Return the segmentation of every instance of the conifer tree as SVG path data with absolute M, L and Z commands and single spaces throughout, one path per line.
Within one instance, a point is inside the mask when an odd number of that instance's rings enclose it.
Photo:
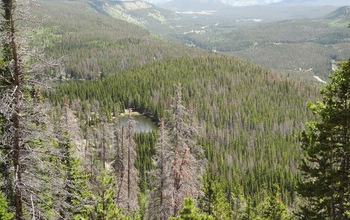
M 233 219 L 235 214 L 227 200 L 227 196 L 225 194 L 223 181 L 220 181 L 220 178 L 218 176 L 208 173 L 204 177 L 203 183 L 203 187 L 204 196 L 201 200 L 200 204 L 204 212 L 214 217 L 214 219 L 220 219 L 224 220 Z
M 165 121 L 161 120 L 160 125 L 159 132 L 157 140 L 156 149 L 156 155 L 154 159 L 154 163 L 155 169 L 151 173 L 151 179 L 153 180 L 151 186 L 150 201 L 148 207 L 148 218 L 153 219 L 166 220 L 172 215 L 170 207 L 171 207 L 171 200 L 172 196 L 171 191 L 172 183 L 169 177 L 169 173 L 171 172 L 171 166 L 170 162 L 173 155 L 172 149 L 167 130 L 165 128 L 164 122 Z
M 138 171 L 135 166 L 136 158 L 136 147 L 134 139 L 135 127 L 136 123 L 129 115 L 129 119 L 125 133 L 125 140 L 124 137 L 124 129 L 122 129 L 121 145 L 121 149 L 119 146 L 118 148 L 121 155 L 117 155 L 117 161 L 115 161 L 117 166 L 117 172 L 118 177 L 117 179 L 118 183 L 117 204 L 127 213 L 131 213 L 139 209 L 138 200 L 137 201 L 139 189 L 138 184 Z
M 116 195 L 117 201 L 121 196 L 121 191 L 123 187 L 123 183 L 124 177 L 125 171 L 124 173 L 125 167 L 124 161 L 125 155 L 125 142 L 126 144 L 125 135 L 125 127 L 123 126 L 119 129 L 117 125 L 115 125 L 113 140 L 114 152 L 114 159 L 112 164 L 115 172 L 116 178 L 118 182 Z
M 24 46 L 26 40 L 20 35 L 20 31 L 17 25 L 24 18 L 28 19 L 28 10 L 24 1 L 6 0 L 2 0 L 2 23 L 1 27 L 2 45 L 0 68 L 0 113 L 3 120 L 4 132 L 1 133 L 1 144 L 8 151 L 8 155 L 1 155 L 7 170 L 12 171 L 11 176 L 6 172 L 7 177 L 11 185 L 6 186 L 13 191 L 5 195 L 9 202 L 9 206 L 15 210 L 15 219 L 21 220 L 29 216 L 34 219 L 40 216 L 50 218 L 59 215 L 58 209 L 54 208 L 51 213 L 47 213 L 42 203 L 46 200 L 44 193 L 48 188 L 53 192 L 48 200 L 54 200 L 53 196 L 58 192 L 62 190 L 60 182 L 60 170 L 52 163 L 52 157 L 60 157 L 59 153 L 52 145 L 52 128 L 46 123 L 49 121 L 47 113 L 49 108 L 40 98 L 40 94 L 37 90 L 37 83 L 36 76 L 46 66 L 42 66 L 34 60 L 39 55 L 30 52 L 29 48 Z M 29 57 L 33 57 L 33 60 L 29 61 Z M 28 63 L 35 63 L 34 67 Z
M 7 201 L 6 200 L 4 196 L 3 197 L 1 190 L 0 192 L 0 219 L 3 220 L 11 220 L 13 218 L 14 214 L 13 212 L 9 212 L 8 207 Z
M 257 219 L 270 220 L 291 220 L 292 218 L 288 213 L 286 206 L 283 203 L 280 199 L 280 190 L 278 185 L 274 184 L 273 194 L 272 196 L 268 196 L 258 207 L 258 215 Z
M 65 216 L 65 218 L 81 219 L 87 219 L 92 210 L 93 199 L 92 194 L 87 184 L 88 177 L 85 173 L 80 167 L 80 163 L 79 159 L 75 158 L 73 154 L 73 148 L 69 140 L 66 142 L 60 142 L 59 144 L 63 154 L 63 168 L 65 172 L 65 176 L 64 180 L 65 184 L 64 188 L 63 188 L 66 193 L 65 198 L 65 204 L 63 212 L 60 216 Z
M 298 192 L 306 201 L 298 214 L 301 219 L 350 219 L 350 120 L 350 60 L 341 64 L 341 69 L 335 71 L 331 77 L 332 81 L 321 90 L 323 100 L 314 104 L 309 103 L 310 109 L 319 116 L 319 122 L 311 122 L 307 124 L 307 130 L 302 133 L 302 147 L 305 153 L 305 157 L 300 168 L 303 174 L 303 178 L 298 187 Z
M 20 109 L 20 98 L 21 92 L 19 87 L 22 83 L 21 78 L 22 72 L 17 51 L 18 49 L 16 34 L 14 15 L 14 6 L 15 2 L 12 0 L 2 0 L 2 9 L 4 10 L 2 24 L 2 37 L 3 41 L 2 46 L 3 50 L 1 66 L 1 98 L 1 113 L 4 117 L 5 121 L 5 131 L 12 127 L 13 133 L 9 134 L 4 133 L 3 135 L 9 135 L 8 141 L 3 141 L 3 145 L 9 147 L 13 153 L 12 161 L 15 168 L 15 172 L 14 174 L 16 183 L 14 185 L 14 204 L 16 208 L 16 219 L 23 219 L 23 207 L 22 192 L 18 186 L 22 184 L 22 180 L 20 171 L 20 152 L 21 148 L 20 139 L 20 115 L 19 117 Z M 8 94 L 13 91 L 12 95 Z M 8 111 L 4 110 L 8 107 Z M 9 100 L 4 100 L 6 98 Z
M 57 159 L 61 160 L 57 164 L 60 168 L 63 176 L 62 180 L 63 182 L 62 191 L 57 192 L 57 193 L 61 199 L 57 201 L 52 202 L 54 206 L 58 203 L 64 204 L 56 206 L 61 207 L 60 216 L 66 219 L 81 219 L 88 218 L 89 214 L 92 210 L 92 193 L 87 185 L 88 175 L 82 170 L 78 156 L 79 149 L 71 143 L 73 142 L 71 136 L 75 136 L 75 138 L 81 137 L 79 127 L 76 123 L 77 121 L 69 106 L 69 101 L 67 97 L 65 97 L 64 103 L 62 109 L 58 109 L 54 112 L 61 118 L 57 119 L 60 122 L 52 121 L 52 124 L 57 124 L 56 128 L 57 140 L 57 146 L 62 156 Z
M 170 176 L 172 183 L 172 190 L 171 188 L 172 196 L 172 216 L 176 216 L 182 203 L 186 197 L 198 198 L 201 192 L 200 189 L 200 180 L 204 165 L 201 156 L 202 151 L 200 146 L 196 145 L 196 126 L 192 122 L 193 122 L 190 118 L 192 117 L 182 103 L 182 86 L 178 84 L 175 95 L 173 98 L 172 109 L 172 114 L 167 126 L 171 133 L 170 138 L 172 145 L 173 157 L 171 161 L 171 169 Z
M 114 200 L 115 194 L 116 182 L 111 175 L 110 177 L 106 171 L 102 171 L 101 175 L 98 180 L 99 186 L 98 194 L 97 194 L 96 198 L 95 212 L 92 218 L 92 219 L 101 220 L 123 219 L 121 211 L 118 207 Z
M 212 216 L 204 214 L 199 213 L 199 208 L 197 208 L 194 204 L 194 200 L 191 198 L 185 198 L 185 199 L 182 210 L 179 211 L 179 215 L 176 217 L 172 217 L 168 219 L 171 220 L 213 220 L 214 218 Z

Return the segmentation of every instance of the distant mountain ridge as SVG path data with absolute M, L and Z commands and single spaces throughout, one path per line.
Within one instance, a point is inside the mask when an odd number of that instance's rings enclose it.
M 174 0 L 172 1 L 162 4 L 163 7 L 174 10 L 182 10 L 180 11 L 189 10 L 216 10 L 225 8 L 230 6 L 221 2 L 221 0 Z
M 338 8 L 338 9 L 331 13 L 325 16 L 327 17 L 324 18 L 331 19 L 339 19 L 348 20 L 346 21 L 350 20 L 350 6 L 345 6 Z
M 285 4 L 286 5 L 302 5 L 323 6 L 321 5 L 328 6 L 326 5 L 333 6 L 350 6 L 350 0 L 284 0 L 275 4 L 281 5 Z
M 242 6 L 263 5 L 293 5 L 324 6 L 328 5 L 333 6 L 345 6 L 350 5 L 350 0 L 222 0 L 217 4 L 225 4 L 233 6 Z M 166 5 L 173 1 L 171 0 L 144 0 L 155 4 Z M 184 2 L 183 8 L 184 7 L 188 4 L 187 2 L 192 2 L 190 1 L 181 1 Z M 200 1 L 202 0 L 198 0 L 196 1 Z
M 96 0 L 92 0 L 95 9 L 100 12 L 111 16 L 115 18 L 123 20 L 136 25 L 143 26 L 143 27 L 152 24 L 161 24 L 166 23 L 170 19 L 176 18 L 176 13 L 156 6 L 150 3 L 145 1 L 133 0 L 114 0 L 106 1 Z

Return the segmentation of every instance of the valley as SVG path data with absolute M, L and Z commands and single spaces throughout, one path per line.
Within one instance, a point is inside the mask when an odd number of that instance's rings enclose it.
M 288 5 L 254 6 L 239 8 L 229 6 L 224 9 L 209 10 L 210 6 L 207 10 L 198 11 L 182 9 L 182 11 L 166 11 L 151 5 L 137 9 L 136 2 L 115 2 L 114 5 L 103 6 L 107 11 L 113 8 L 117 11 L 123 9 L 125 14 L 134 19 L 132 23 L 137 24 L 146 28 L 161 38 L 195 47 L 201 48 L 244 58 L 268 68 L 307 80 L 314 81 L 313 75 L 318 75 L 326 81 L 331 70 L 331 59 L 344 60 L 349 56 L 349 52 L 341 49 L 350 45 L 350 37 L 347 29 L 348 21 L 347 7 L 339 8 L 336 12 L 337 6 L 308 6 Z M 110 13 L 112 17 L 120 18 L 116 14 Z M 135 4 L 131 11 L 127 9 L 132 6 L 126 6 Z M 299 70 L 313 69 L 309 72 Z M 157 14 L 158 18 L 153 17 Z
M 192 219 L 283 220 L 329 218 L 331 212 L 324 212 L 332 202 L 338 219 L 348 219 L 349 186 L 348 157 L 349 128 L 350 61 L 346 62 L 350 56 L 350 6 L 341 6 L 321 0 L 315 5 L 306 0 L 268 1 L 259 1 L 257 6 L 251 1 L 187 0 L 177 0 L 169 2 L 155 1 L 157 5 L 142 1 L 58 0 L 39 0 L 40 6 L 27 8 L 20 4 L 10 12 L 3 4 L 3 38 L 0 64 L 0 210 L 0 219 L 126 219 L 177 220 Z M 16 20 L 5 16 L 18 11 L 14 16 L 25 17 L 25 12 L 36 17 Z M 331 203 L 320 205 L 325 199 Z M 233 7 L 238 4 L 250 6 Z

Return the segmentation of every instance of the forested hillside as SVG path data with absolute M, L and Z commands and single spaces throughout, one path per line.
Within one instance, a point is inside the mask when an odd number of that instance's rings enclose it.
M 272 190 L 275 183 L 281 187 L 282 200 L 291 206 L 295 200 L 294 188 L 299 176 L 297 169 L 301 154 L 298 146 L 296 137 L 303 126 L 303 122 L 312 117 L 305 104 L 307 100 L 315 100 L 317 96 L 317 89 L 307 84 L 286 78 L 249 63 L 230 58 L 218 56 L 210 56 L 198 58 L 184 57 L 167 61 L 159 62 L 92 82 L 73 82 L 68 85 L 63 85 L 57 88 L 57 92 L 49 94 L 53 103 L 61 103 L 65 94 L 71 100 L 79 99 L 84 102 L 83 106 L 95 100 L 99 101 L 101 110 L 110 115 L 117 111 L 130 107 L 153 116 L 156 120 L 169 117 L 168 111 L 177 85 L 181 83 L 184 105 L 191 109 L 191 118 L 195 117 L 199 124 L 199 135 L 198 144 L 202 146 L 209 161 L 208 172 L 220 175 L 227 183 L 225 189 L 232 192 L 234 196 L 244 195 L 255 207 L 263 198 L 264 190 L 269 194 Z
M 190 33 L 183 39 L 187 42 L 191 42 L 201 48 L 214 50 L 241 57 L 269 68 L 294 75 L 298 78 L 310 80 L 315 75 L 319 76 L 326 80 L 329 74 L 332 70 L 332 59 L 338 61 L 345 60 L 350 56 L 349 51 L 343 48 L 349 48 L 350 34 L 348 30 L 348 12 L 349 7 L 343 7 L 328 15 L 318 19 L 296 19 L 256 25 L 248 28 L 234 28 L 230 31 L 222 29 L 205 34 Z
M 350 61 L 341 64 L 342 70 L 336 70 L 332 82 L 319 94 L 319 85 L 306 82 L 267 69 L 239 58 L 170 43 L 154 37 L 146 30 L 111 17 L 96 9 L 96 5 L 82 0 L 43 1 L 41 7 L 35 8 L 26 1 L 2 0 L 2 40 L 0 67 L 0 219 L 8 220 L 41 219 L 150 219 L 154 220 L 213 219 L 279 219 L 348 219 L 349 185 L 349 158 L 348 147 Z M 135 110 L 156 122 L 158 128 L 150 132 L 136 132 Z M 35 17 L 46 17 L 41 24 L 36 23 Z M 121 125 L 120 114 L 127 118 L 126 124 Z M 322 97 L 324 101 L 311 105 Z M 305 39 L 307 34 L 298 37 Z
M 35 31 L 33 44 L 39 43 L 39 45 L 44 47 L 44 55 L 58 60 L 62 58 L 65 71 L 61 78 L 91 79 L 117 73 L 129 69 L 154 61 L 178 56 L 185 54 L 195 56 L 202 53 L 198 50 L 194 50 L 184 46 L 167 43 L 150 35 L 148 31 L 128 23 L 97 12 L 87 1 L 46 1 L 40 2 L 41 6 L 33 10 L 36 16 L 44 19 L 42 23 L 30 23 Z

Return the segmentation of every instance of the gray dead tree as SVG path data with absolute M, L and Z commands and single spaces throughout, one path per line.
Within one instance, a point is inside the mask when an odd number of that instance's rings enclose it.
M 135 166 L 136 156 L 136 145 L 134 140 L 134 136 L 136 123 L 129 115 L 129 120 L 127 124 L 126 128 L 122 127 L 120 132 L 118 132 L 120 136 L 118 139 L 118 146 L 116 146 L 117 151 L 116 158 L 114 165 L 117 175 L 118 188 L 117 190 L 116 201 L 120 208 L 121 206 L 125 212 L 131 212 L 135 211 L 139 209 L 138 200 L 137 201 L 139 189 L 138 184 L 138 179 L 139 173 Z
M 170 162 L 174 156 L 173 150 L 168 132 L 165 127 L 163 119 L 161 121 L 157 139 L 156 148 L 156 154 L 154 158 L 154 165 L 155 169 L 150 172 L 151 180 L 152 180 L 151 185 L 150 197 L 148 206 L 147 211 L 147 219 L 158 220 L 165 220 L 172 216 L 172 189 L 173 185 L 172 178 L 170 178 L 171 171 L 171 164 Z
M 4 163 L 8 172 L 11 173 L 6 181 L 8 186 L 13 193 L 8 193 L 9 203 L 15 212 L 15 219 L 20 220 L 24 219 L 24 213 L 27 213 L 33 219 L 45 217 L 46 218 L 53 218 L 59 215 L 59 212 L 51 207 L 50 203 L 61 190 L 62 182 L 59 178 L 60 171 L 58 166 L 49 159 L 49 157 L 59 157 L 59 151 L 50 145 L 54 142 L 52 135 L 53 129 L 48 124 L 49 120 L 47 112 L 51 108 L 41 100 L 39 89 L 41 85 L 36 76 L 51 63 L 35 62 L 35 58 L 41 56 L 30 52 L 29 47 L 24 47 L 26 40 L 21 35 L 17 25 L 18 21 L 28 16 L 28 6 L 26 1 L 2 0 L 2 8 L 3 12 L 2 17 L 1 33 L 2 39 L 2 53 L 0 71 L 0 112 L 2 120 L 3 133 L 1 131 L 1 147 L 7 149 L 6 154 L 1 153 L 1 159 Z M 48 197 L 44 192 L 50 192 Z
M 203 172 L 204 164 L 201 147 L 196 144 L 197 132 L 196 126 L 193 120 L 196 116 L 189 115 L 189 111 L 182 105 L 182 89 L 181 85 L 178 85 L 176 91 L 175 97 L 173 97 L 172 110 L 171 118 L 167 124 L 168 129 L 171 131 L 170 139 L 173 146 L 173 157 L 171 161 L 171 169 L 170 176 L 173 185 L 171 189 L 172 195 L 172 216 L 176 216 L 183 202 L 186 197 L 191 197 L 196 200 L 200 194 L 200 179 Z

